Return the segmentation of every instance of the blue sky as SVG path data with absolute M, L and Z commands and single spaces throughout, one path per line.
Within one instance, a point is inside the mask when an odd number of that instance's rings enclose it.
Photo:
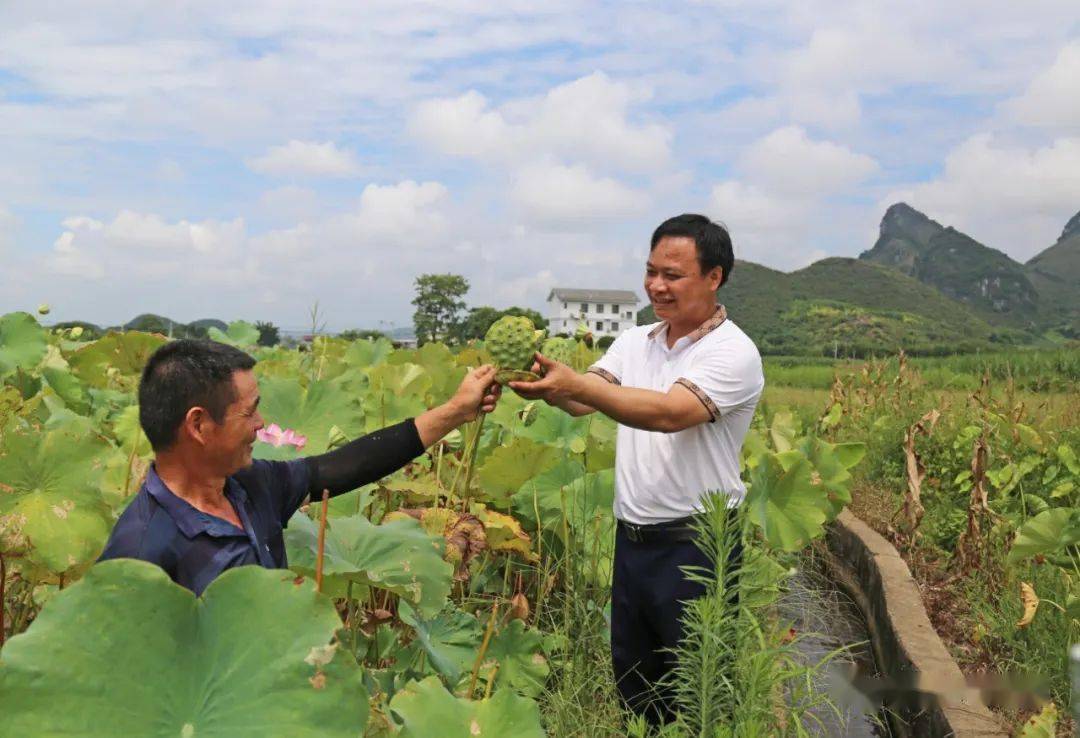
M 668 214 L 702 211 L 730 226 L 738 257 L 791 271 L 827 255 L 853 256 L 872 245 L 885 206 L 902 199 L 1023 262 L 1053 242 L 1080 204 L 1080 16 L 1075 2 L 836 3 L 725 0 L 669 3 L 293 2 L 251 1 L 224 3 L 117 2 L 88 15 L 78 3 L 4 5 L 0 19 L 0 312 L 52 303 L 55 318 L 115 323 L 147 310 L 186 320 L 207 317 L 264 319 L 299 328 L 317 299 L 332 329 L 410 323 L 413 279 L 422 272 L 457 272 L 470 279 L 469 304 L 540 306 L 552 285 L 638 289 L 650 230 Z

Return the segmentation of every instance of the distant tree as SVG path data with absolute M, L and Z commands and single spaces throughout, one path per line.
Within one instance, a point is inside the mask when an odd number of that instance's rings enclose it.
M 351 341 L 360 340 L 377 340 L 385 338 L 389 338 L 386 334 L 378 330 L 366 329 L 348 329 L 338 334 L 337 337 L 343 339 Z
M 456 327 L 453 338 L 460 343 L 475 339 L 483 339 L 491 325 L 502 315 L 500 311 L 489 306 L 478 306 L 470 309 L 466 317 Z
M 469 283 L 463 276 L 451 274 L 423 274 L 415 279 L 416 297 L 411 301 L 416 308 L 413 317 L 413 322 L 418 344 L 451 338 L 451 333 L 456 327 L 465 308 L 465 303 L 461 298 L 469 291 Z
M 263 346 L 271 347 L 280 343 L 280 333 L 279 328 L 272 323 L 267 321 L 256 321 L 255 326 L 259 332 L 258 345 Z
M 599 338 L 596 342 L 596 347 L 601 350 L 606 350 L 614 342 L 615 338 L 614 336 L 606 335 Z
M 502 315 L 507 315 L 521 317 L 528 317 L 537 329 L 546 329 L 548 325 L 548 321 L 537 311 L 531 309 L 514 306 L 502 311 Z

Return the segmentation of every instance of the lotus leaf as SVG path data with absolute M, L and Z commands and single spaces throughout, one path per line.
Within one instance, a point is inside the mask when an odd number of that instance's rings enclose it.
M 820 534 L 826 521 L 829 504 L 824 486 L 812 484 L 813 467 L 802 453 L 794 451 L 764 455 L 758 466 L 751 470 L 751 482 L 745 502 L 750 520 L 762 529 L 768 543 L 784 550 L 795 551 Z
M 475 661 L 483 636 L 483 628 L 474 615 L 455 609 L 446 609 L 430 620 L 423 619 L 406 603 L 401 603 L 398 613 L 402 621 L 413 628 L 416 638 L 408 651 L 410 663 L 414 660 L 417 650 L 422 650 L 431 666 L 436 672 L 444 677 L 451 686 L 456 685 L 463 675 L 468 673 Z
M 260 334 L 258 328 L 248 322 L 240 320 L 229 323 L 225 332 L 212 325 L 208 331 L 208 337 L 212 340 L 241 348 L 257 346 Z
M 579 460 L 572 458 L 562 458 L 554 466 L 526 481 L 512 497 L 512 513 L 520 520 L 530 522 L 532 530 L 539 529 L 541 520 L 544 528 L 552 528 L 562 523 L 563 489 L 584 475 L 585 469 Z
M 1066 547 L 1080 545 L 1080 510 L 1062 507 L 1044 511 L 1027 520 L 1019 529 L 1007 558 L 1008 564 L 1014 564 L 1024 559 L 1039 555 L 1054 555 L 1063 553 Z
M 495 551 L 513 551 L 530 560 L 535 560 L 536 557 L 531 548 L 531 539 L 522 529 L 520 522 L 511 516 L 487 509 L 485 505 L 476 505 L 474 510 L 484 527 L 488 548 Z
M 43 370 L 42 375 L 48 385 L 64 403 L 67 408 L 83 416 L 89 412 L 90 402 L 82 384 L 77 377 L 65 368 L 48 367 Z
M 47 335 L 33 316 L 24 312 L 16 312 L 0 316 L 0 376 L 18 369 L 26 371 L 33 369 L 46 354 Z
M 561 455 L 557 449 L 525 438 L 513 438 L 508 445 L 498 447 L 486 458 L 478 470 L 476 476 L 486 498 L 498 504 L 507 504 L 511 495 L 518 490 L 528 480 L 555 465 Z
M 99 388 L 110 388 L 110 378 L 123 389 L 132 390 L 137 384 L 137 380 L 150 355 L 168 340 L 164 336 L 134 331 L 124 333 L 110 332 L 104 337 L 75 351 L 68 359 L 72 372 L 87 385 Z
M 368 369 L 369 385 L 368 390 L 363 399 L 366 424 L 365 431 L 371 432 L 415 416 L 427 409 L 425 398 L 431 386 L 432 379 L 422 367 L 413 363 L 394 364 L 384 363 Z
M 0 450 L 0 527 L 5 533 L 0 545 L 6 550 L 29 556 L 31 563 L 58 574 L 88 562 L 101 550 L 112 524 L 112 516 L 102 496 L 100 486 L 106 463 L 119 453 L 104 438 L 92 432 L 87 421 L 78 416 L 70 420 L 60 420 L 45 429 L 25 428 L 5 432 Z
M 27 632 L 14 638 L 4 647 L 0 683 L 0 705 L 5 734 L 31 736 L 137 736 L 171 738 L 264 736 L 301 737 L 358 736 L 367 721 L 368 701 L 356 663 L 331 642 L 341 623 L 329 599 L 314 593 L 311 581 L 294 582 L 293 574 L 251 566 L 230 570 L 210 585 L 200 600 L 172 582 L 160 568 L 137 560 L 113 560 L 94 566 L 83 580 L 54 596 Z
M 360 515 L 329 519 L 326 532 L 324 563 L 324 584 L 335 585 L 338 592 L 343 592 L 349 582 L 391 591 L 414 605 L 422 615 L 429 617 L 441 610 L 449 593 L 452 579 L 452 566 L 442 559 L 443 541 L 428 535 L 415 520 L 395 520 L 377 526 Z M 301 512 L 293 516 L 285 533 L 290 568 L 301 573 L 314 574 L 318 535 L 318 525 Z
M 495 634 L 485 654 L 481 672 L 487 680 L 494 673 L 496 688 L 510 687 L 524 696 L 537 697 L 542 691 L 550 670 L 547 661 L 542 652 L 543 636 L 538 630 L 529 628 L 520 620 L 511 620 Z
M 353 438 L 363 434 L 363 414 L 354 397 L 344 390 L 338 382 L 331 380 L 312 382 L 304 389 L 293 379 L 268 377 L 260 381 L 260 411 L 267 424 L 273 423 L 305 436 L 308 440 L 302 452 L 288 444 L 276 447 L 263 443 L 256 444 L 255 457 L 267 459 L 291 459 L 326 451 L 330 444 L 330 429 L 336 425 L 346 436 Z
M 391 701 L 390 710 L 402 724 L 399 738 L 504 738 L 509 735 L 518 738 L 544 738 L 545 734 L 540 723 L 538 706 L 534 701 L 518 696 L 511 690 L 497 690 L 491 698 L 473 701 L 456 697 L 448 692 L 436 677 L 429 677 L 420 682 L 411 683 L 397 693 Z

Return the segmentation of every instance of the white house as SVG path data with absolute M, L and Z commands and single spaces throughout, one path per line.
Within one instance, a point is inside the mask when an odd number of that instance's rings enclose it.
M 583 318 L 596 339 L 605 336 L 616 336 L 626 329 L 636 325 L 636 306 L 639 301 L 635 293 L 627 290 L 582 289 L 574 288 L 553 288 L 547 299 L 548 307 L 547 312 L 549 336 L 561 333 L 572 335 Z

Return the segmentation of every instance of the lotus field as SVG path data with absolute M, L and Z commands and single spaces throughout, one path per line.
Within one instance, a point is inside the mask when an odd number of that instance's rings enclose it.
M 455 432 L 399 473 L 329 501 L 323 526 L 320 500 L 302 508 L 285 530 L 290 570 L 230 569 L 198 599 L 150 564 L 125 559 L 93 565 L 119 512 L 138 489 L 152 456 L 139 425 L 135 396 L 141 366 L 166 337 L 138 332 L 111 333 L 95 341 L 81 340 L 78 329 L 48 331 L 26 312 L 0 317 L 0 593 L 3 621 L 0 661 L 0 719 L 4 735 L 174 736 L 559 736 L 644 735 L 645 727 L 620 713 L 605 643 L 614 527 L 612 513 L 615 424 L 599 415 L 577 418 L 506 391 L 495 412 Z M 805 735 L 815 696 L 806 692 L 787 626 L 774 613 L 794 551 L 804 550 L 851 499 L 852 473 L 867 447 L 845 441 L 843 429 L 868 427 L 852 396 L 839 396 L 819 421 L 763 407 L 744 447 L 746 552 L 728 671 L 679 692 L 681 721 L 664 735 Z M 255 456 L 281 460 L 326 451 L 360 435 L 413 416 L 449 397 L 469 367 L 491 360 L 482 345 L 395 350 L 389 342 L 318 337 L 302 350 L 257 347 L 252 326 L 238 322 L 211 336 L 255 355 L 266 428 Z M 1015 504 L 1023 516 L 1013 558 L 1044 557 L 1074 583 L 1076 458 L 1047 435 L 1011 423 L 1001 427 L 1032 448 L 1044 485 Z M 986 486 L 1029 478 L 1029 455 L 1018 453 L 1009 472 L 982 467 L 963 480 L 980 515 Z M 600 354 L 579 341 L 565 347 L 571 364 L 582 371 Z M 728 604 L 722 577 L 705 596 Z M 696 609 L 696 628 L 710 628 L 710 609 Z M 1073 616 L 1075 588 L 1059 604 Z M 917 495 L 907 514 L 920 515 Z

